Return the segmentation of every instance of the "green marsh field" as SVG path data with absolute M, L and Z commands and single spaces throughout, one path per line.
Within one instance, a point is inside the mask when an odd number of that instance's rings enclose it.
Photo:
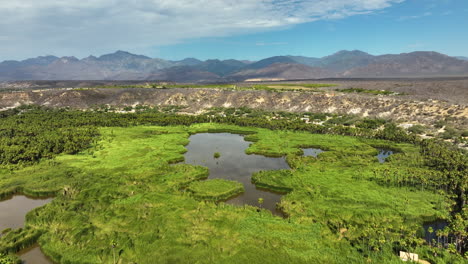
M 3 231 L 0 237 L 0 263 L 17 263 L 16 253 L 38 242 L 43 253 L 56 263 L 317 263 L 402 263 L 397 254 L 401 250 L 419 254 L 420 258 L 433 263 L 466 263 L 467 235 L 466 176 L 467 156 L 443 143 L 418 140 L 389 125 L 378 129 L 330 128 L 325 131 L 295 122 L 274 121 L 262 123 L 253 117 L 228 117 L 224 119 L 157 113 L 122 114 L 26 108 L 0 117 L 1 142 L 0 197 L 5 198 L 22 194 L 31 197 L 53 197 L 52 202 L 28 212 L 24 228 Z M 245 150 L 245 155 L 260 155 L 268 157 L 284 157 L 290 169 L 257 171 L 251 175 L 251 181 L 257 188 L 282 194 L 277 207 L 283 215 L 276 215 L 263 206 L 259 196 L 259 205 L 234 205 L 220 201 L 246 191 L 240 182 L 206 178 L 211 174 L 206 166 L 185 164 L 184 156 L 191 135 L 222 132 L 242 135 L 249 145 Z M 448 223 L 447 229 L 437 233 L 441 241 L 452 237 L 452 243 L 425 241 L 423 224 L 440 219 Z M 393 150 L 393 154 L 382 163 L 377 159 L 378 149 Z M 316 157 L 303 155 L 303 148 L 318 148 L 324 151 Z M 205 155 L 214 160 L 228 158 L 227 150 L 220 149 L 218 158 L 211 152 Z

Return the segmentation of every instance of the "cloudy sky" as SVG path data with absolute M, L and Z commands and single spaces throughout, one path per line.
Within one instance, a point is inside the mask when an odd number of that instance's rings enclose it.
M 323 56 L 344 49 L 359 49 L 374 54 L 406 52 L 416 50 L 434 50 L 451 55 L 468 56 L 468 0 L 462 0 L 39 0 L 0 0 L 0 60 L 19 59 L 51 54 L 59 56 L 72 55 L 82 58 L 91 54 L 100 55 L 120 50 L 168 59 L 181 59 L 187 57 L 196 57 L 201 59 L 216 58 L 257 59 L 275 55 L 288 55 Z

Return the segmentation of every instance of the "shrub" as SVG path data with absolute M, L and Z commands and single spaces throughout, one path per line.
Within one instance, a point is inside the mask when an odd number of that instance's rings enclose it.
M 427 128 L 421 125 L 415 125 L 411 127 L 407 130 L 410 132 L 416 134 L 423 134 L 425 131 L 426 129 Z

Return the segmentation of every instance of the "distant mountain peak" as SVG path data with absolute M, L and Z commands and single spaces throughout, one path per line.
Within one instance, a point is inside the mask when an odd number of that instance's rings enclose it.
M 60 58 L 59 59 L 55 61 L 57 62 L 64 63 L 64 64 L 77 62 L 80 60 L 73 56 L 65 56 Z
M 333 77 L 409 77 L 432 76 L 468 76 L 468 59 L 464 57 L 452 57 L 432 51 L 417 51 L 409 53 L 380 55 L 375 56 L 359 50 L 342 50 L 326 57 L 318 58 L 299 56 L 275 56 L 255 62 L 242 61 L 230 59 L 223 60 L 215 59 L 203 61 L 193 58 L 187 58 L 180 61 L 170 61 L 133 54 L 126 51 L 119 50 L 115 52 L 98 57 L 90 56 L 81 60 L 74 57 L 68 57 L 42 56 L 21 61 L 5 61 L 0 63 L 0 81 L 7 80 L 48 80 L 63 79 L 74 80 L 79 79 L 102 80 L 130 80 L 161 79 L 175 81 L 217 81 L 242 80 L 246 78 L 295 79 L 303 79 Z
M 204 62 L 209 63 L 219 63 L 222 61 L 218 59 L 209 59 Z
M 331 55 L 325 57 L 340 56 L 372 56 L 370 54 L 360 50 L 341 50 Z
M 446 55 L 438 52 L 432 51 L 412 51 L 414 52 L 405 53 L 407 54 L 424 55 L 441 55 L 449 57 Z
M 190 57 L 179 61 L 172 61 L 172 63 L 175 63 L 177 65 L 187 65 L 192 66 L 197 65 L 202 63 L 202 61 L 195 58 Z
M 92 55 L 89 56 L 83 59 L 84 60 L 97 60 L 98 58 Z
M 30 65 L 45 65 L 49 64 L 58 59 L 59 59 L 58 57 L 51 55 L 47 55 L 45 56 L 39 56 L 35 58 L 27 59 L 22 61 L 22 63 Z
M 370 55 L 369 53 L 359 50 L 341 50 L 333 54 L 334 55 L 348 54 L 365 55 Z
M 249 69 L 258 69 L 270 66 L 271 65 L 278 63 L 297 63 L 298 65 L 298 62 L 292 58 L 287 56 L 276 56 L 268 58 L 249 64 L 244 68 Z
M 119 50 L 115 52 L 110 54 L 106 54 L 99 57 L 98 60 L 105 61 L 119 60 L 135 58 L 140 59 L 150 59 L 152 58 L 142 55 L 137 55 L 126 51 Z

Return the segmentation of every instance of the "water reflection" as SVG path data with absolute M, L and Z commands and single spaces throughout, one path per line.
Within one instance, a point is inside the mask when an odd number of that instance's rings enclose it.
M 39 199 L 35 199 L 20 195 L 16 195 L 6 200 L 0 201 L 0 231 L 10 228 L 15 229 L 23 227 L 25 222 L 25 217 L 28 212 L 36 208 L 44 205 L 50 202 L 53 198 Z M 33 247 L 24 251 L 18 253 L 23 263 L 30 264 L 53 264 L 41 251 L 37 245 Z
M 190 144 L 186 147 L 188 151 L 185 155 L 185 163 L 195 165 L 199 165 L 208 167 L 210 172 L 209 179 L 218 178 L 237 181 L 243 183 L 245 189 L 244 193 L 227 201 L 230 204 L 242 205 L 246 204 L 255 206 L 259 206 L 258 199 L 263 197 L 264 201 L 262 207 L 270 210 L 276 214 L 280 214 L 276 210 L 276 205 L 280 200 L 281 195 L 271 192 L 258 189 L 251 182 L 251 177 L 253 173 L 262 170 L 269 170 L 290 169 L 284 158 L 272 158 L 259 155 L 246 155 L 244 150 L 248 148 L 250 143 L 245 141 L 244 137 L 236 134 L 222 133 L 203 133 L 190 136 Z M 220 158 L 214 158 L 214 152 L 220 152 Z
M 316 148 L 305 148 L 304 150 L 303 148 L 304 155 L 302 156 L 307 156 L 318 157 L 319 154 L 324 152 L 326 151 Z
M 393 154 L 395 153 L 391 150 L 385 149 L 378 149 L 379 153 L 378 153 L 377 157 L 380 163 L 384 163 L 388 157 L 392 155 Z
M 42 206 L 46 204 L 52 200 L 51 198 L 45 199 L 35 199 L 29 198 L 25 196 L 18 195 L 8 199 L 0 202 L 0 231 L 8 228 L 15 229 L 19 228 L 24 226 L 25 219 L 25 215 L 30 211 L 38 207 Z

